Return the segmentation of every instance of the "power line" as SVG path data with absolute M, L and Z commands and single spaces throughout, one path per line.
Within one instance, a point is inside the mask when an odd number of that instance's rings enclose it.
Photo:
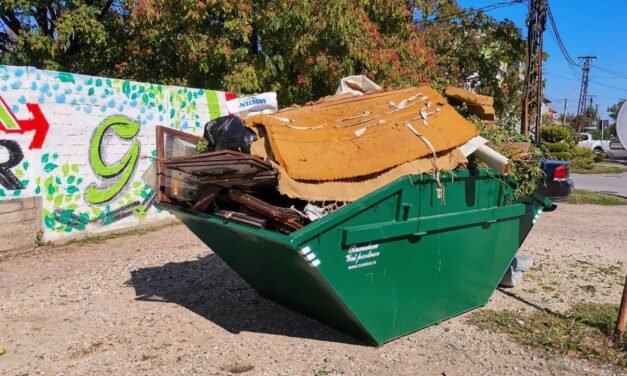
M 594 68 L 610 74 L 616 77 L 627 79 L 627 74 L 619 72 L 606 68 L 605 68 L 595 65 Z
M 486 12 L 501 8 L 510 6 L 520 4 L 527 0 L 512 0 L 504 2 L 490 4 L 482 7 L 476 8 L 469 8 L 476 12 Z M 452 20 L 457 18 L 468 13 L 468 10 L 443 17 L 440 17 L 432 19 L 428 19 L 414 22 L 414 24 L 419 25 L 427 23 L 433 23 Z
M 566 60 L 569 66 L 573 66 L 578 67 L 580 66 L 571 56 L 566 48 L 560 35 L 556 24 L 555 19 L 552 13 L 549 3 L 547 2 L 546 6 L 547 14 L 551 28 L 551 29 L 562 54 Z
M 619 79 L 627 79 L 627 77 L 608 76 L 594 76 L 595 79 L 610 79 L 614 80 Z
M 625 92 L 627 92 L 627 88 L 622 88 L 606 84 L 602 83 L 592 80 L 589 81 L 591 82 L 598 85 L 613 89 Z
M 559 75 L 554 74 L 549 72 L 545 72 L 544 74 L 552 77 L 566 80 L 576 82 L 580 82 L 580 79 L 578 78 L 567 77 Z

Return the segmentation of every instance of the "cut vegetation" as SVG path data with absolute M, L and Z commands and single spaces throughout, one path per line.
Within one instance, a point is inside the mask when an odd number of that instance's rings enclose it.
M 516 342 L 528 346 L 541 349 L 549 353 L 566 355 L 575 358 L 581 358 L 601 364 L 610 364 L 616 367 L 622 372 L 627 371 L 627 335 L 623 339 L 623 345 L 618 347 L 612 343 L 613 327 L 618 315 L 618 305 L 606 304 L 583 303 L 574 306 L 564 314 L 547 311 L 538 311 L 531 313 L 507 310 L 502 311 L 484 310 L 474 313 L 468 321 L 483 330 L 506 333 Z
M 589 191 L 575 189 L 566 203 L 573 204 L 584 204 L 607 205 L 627 205 L 627 199 L 621 197 Z

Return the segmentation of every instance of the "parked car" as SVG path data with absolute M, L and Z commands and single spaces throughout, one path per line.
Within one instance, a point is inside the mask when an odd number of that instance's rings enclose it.
M 570 174 L 570 162 L 566 161 L 548 160 L 544 159 L 540 162 L 545 175 L 545 187 L 541 190 L 542 194 L 554 201 L 564 201 L 568 199 L 574 188 L 574 183 Z
M 610 149 L 613 150 L 625 150 L 625 148 L 624 146 L 617 137 L 612 137 L 610 140 Z
M 589 133 L 581 133 L 580 135 L 581 139 L 578 146 L 587 148 L 591 150 L 596 153 L 607 153 L 610 149 L 610 140 L 594 140 L 592 135 Z

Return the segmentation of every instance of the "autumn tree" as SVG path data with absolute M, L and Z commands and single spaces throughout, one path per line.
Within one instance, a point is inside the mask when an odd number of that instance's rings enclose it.
M 144 81 L 228 90 L 243 93 L 277 90 L 281 105 L 306 102 L 333 93 L 341 76 L 363 73 L 382 86 L 405 86 L 432 83 L 441 88 L 447 84 L 463 85 L 480 93 L 494 96 L 499 114 L 518 110 L 524 45 L 519 30 L 509 21 L 498 22 L 483 13 L 460 8 L 455 0 L 368 0 L 301 0 L 76 0 L 72 1 L 46 0 L 40 1 L 6 0 L 0 3 L 0 37 L 1 63 L 135 79 Z
M 139 0 L 132 3 L 131 16 L 132 37 L 130 41 L 128 58 L 120 65 L 122 74 L 135 76 L 144 80 L 159 80 L 195 86 L 213 87 L 242 93 L 269 90 L 277 90 L 281 104 L 303 103 L 333 93 L 341 77 L 353 74 L 365 74 L 380 84 L 397 86 L 416 85 L 428 82 L 436 75 L 430 51 L 422 34 L 417 32 L 412 22 L 412 13 L 404 1 L 395 0 L 387 1 L 378 0 L 366 2 L 353 0 L 317 1 L 255 1 Z

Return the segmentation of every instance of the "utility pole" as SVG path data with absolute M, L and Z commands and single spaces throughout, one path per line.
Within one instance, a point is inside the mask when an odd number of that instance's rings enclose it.
M 543 98 L 543 83 L 542 70 L 543 48 L 543 34 L 546 28 L 547 6 L 546 0 L 529 0 L 529 11 L 526 24 L 528 28 L 526 69 L 522 101 L 523 108 L 521 132 L 526 135 L 533 135 L 536 143 L 540 143 L 541 114 Z
M 595 56 L 588 55 L 577 57 L 583 60 L 582 75 L 581 87 L 580 92 L 579 102 L 577 112 L 577 132 L 580 132 L 582 127 L 582 117 L 586 109 L 586 100 L 588 96 L 589 72 L 590 70 L 591 60 L 598 58 Z
M 565 126 L 565 119 L 567 107 L 567 100 L 569 99 L 565 98 L 564 101 L 563 118 L 562 122 L 562 126 Z

